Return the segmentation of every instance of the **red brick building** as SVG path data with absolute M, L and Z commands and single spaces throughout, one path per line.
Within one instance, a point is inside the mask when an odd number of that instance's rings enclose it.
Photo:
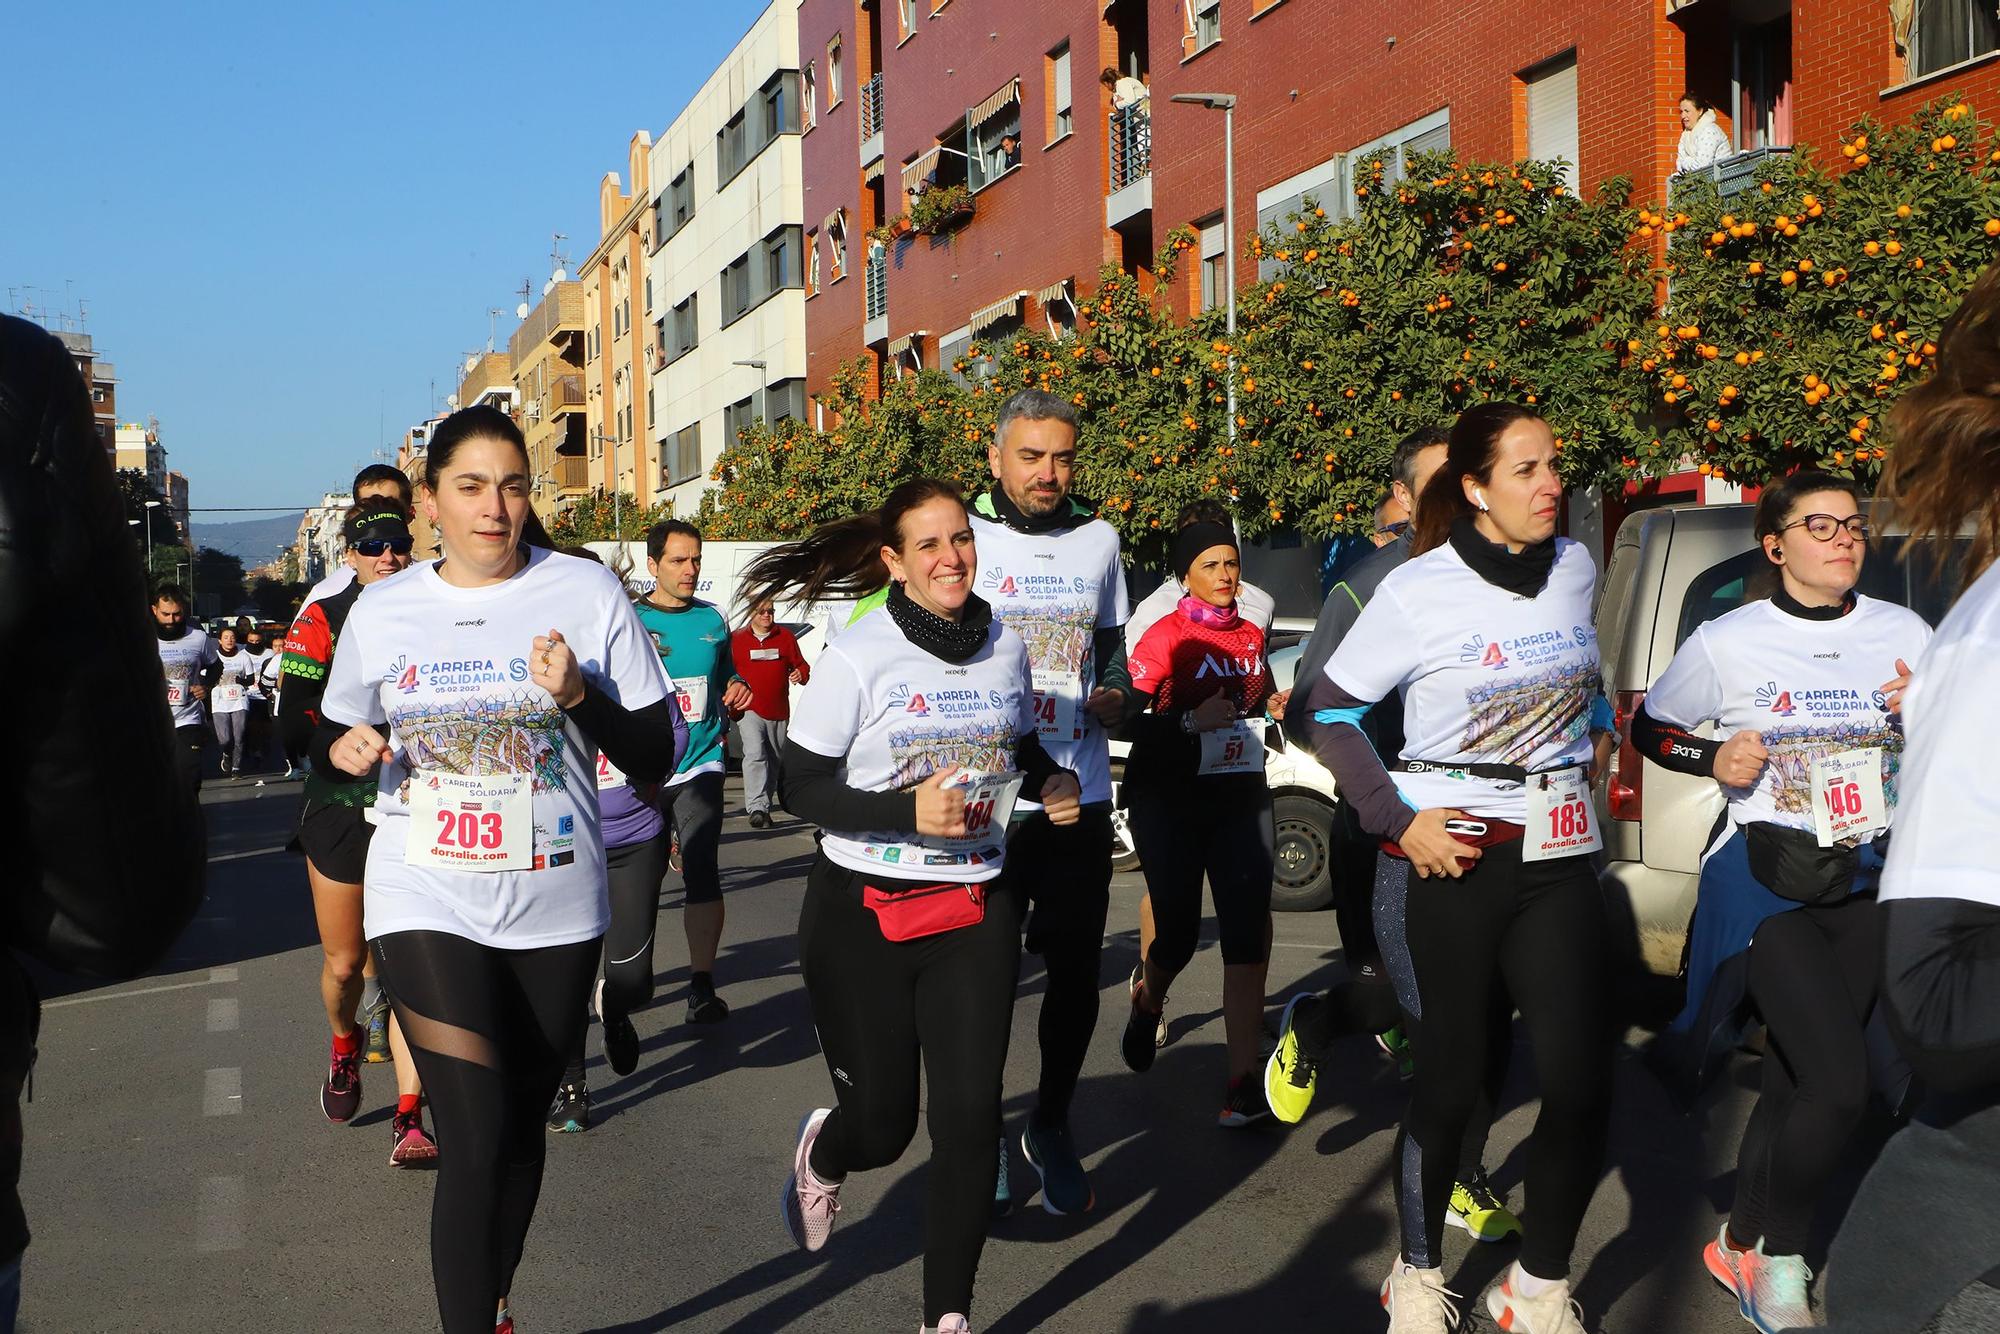
M 1978 105 L 2000 103 L 2000 25 L 1988 0 L 1520 0 L 1474 5 L 1454 0 L 1072 0 L 801 0 L 798 23 L 812 112 L 802 147 L 809 237 L 808 391 L 820 394 L 837 365 L 865 352 L 882 376 L 913 365 L 949 366 L 968 339 L 1020 326 L 1060 328 L 1107 262 L 1141 273 L 1170 229 L 1188 223 L 1201 230 L 1200 263 L 1187 266 L 1170 299 L 1190 312 L 1256 275 L 1239 248 L 1253 230 L 1313 197 L 1332 214 L 1351 205 L 1350 169 L 1366 151 L 1450 146 L 1476 158 L 1564 157 L 1583 189 L 1624 173 L 1639 200 L 1660 200 L 1676 159 L 1679 94 L 1691 87 L 1715 105 L 1736 150 L 1837 145 L 1846 126 L 1865 113 L 1894 121 L 1943 91 L 1962 91 Z M 1169 100 L 1194 91 L 1234 94 L 1237 256 L 1232 273 L 1222 252 L 1222 114 Z M 909 210 L 923 191 L 968 185 L 971 214 L 874 246 L 867 232 Z M 1098 78 L 1109 67 L 1128 79 L 1115 89 Z

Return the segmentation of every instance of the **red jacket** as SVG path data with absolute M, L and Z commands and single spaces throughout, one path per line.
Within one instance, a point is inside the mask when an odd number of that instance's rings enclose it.
M 794 635 L 782 626 L 775 626 L 769 638 L 759 641 L 747 627 L 735 631 L 730 639 L 735 672 L 751 687 L 753 698 L 749 710 L 770 721 L 783 721 L 789 718 L 789 674 L 796 670 L 802 683 L 810 673 Z

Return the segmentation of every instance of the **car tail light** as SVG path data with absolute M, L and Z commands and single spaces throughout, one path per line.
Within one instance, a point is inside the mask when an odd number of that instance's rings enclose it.
M 1642 817 L 1643 791 L 1643 760 L 1630 739 L 1631 724 L 1644 698 L 1644 691 L 1617 692 L 1613 702 L 1615 725 L 1618 735 L 1618 743 L 1613 752 L 1607 777 L 1607 803 L 1611 819 L 1638 822 Z

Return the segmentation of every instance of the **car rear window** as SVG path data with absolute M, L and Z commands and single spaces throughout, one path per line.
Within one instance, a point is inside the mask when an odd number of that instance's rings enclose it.
M 1934 626 L 1940 621 L 1954 599 L 1965 543 L 1962 539 L 1948 544 L 1941 562 L 1928 551 L 1906 549 L 1904 538 L 1878 538 L 1871 542 L 1858 591 L 1866 595 L 1909 607 Z M 1777 573 L 1760 548 L 1735 555 L 1703 571 L 1690 582 L 1682 606 L 1676 649 L 1701 625 L 1758 598 L 1769 596 L 1776 586 Z

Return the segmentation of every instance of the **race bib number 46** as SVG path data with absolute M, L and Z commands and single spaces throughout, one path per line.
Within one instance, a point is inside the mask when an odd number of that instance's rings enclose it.
M 531 869 L 532 861 L 532 774 L 465 776 L 422 770 L 411 775 L 408 791 L 410 822 L 404 860 L 412 865 L 460 871 L 489 872 Z
M 1598 851 L 1602 844 L 1584 768 L 1578 767 L 1530 776 L 1526 782 L 1526 814 L 1522 861 L 1531 862 Z
M 1878 746 L 1851 749 L 1812 759 L 1810 773 L 1813 815 L 1818 846 L 1829 847 L 1848 837 L 1866 834 L 1889 824 L 1881 775 L 1884 750 Z

